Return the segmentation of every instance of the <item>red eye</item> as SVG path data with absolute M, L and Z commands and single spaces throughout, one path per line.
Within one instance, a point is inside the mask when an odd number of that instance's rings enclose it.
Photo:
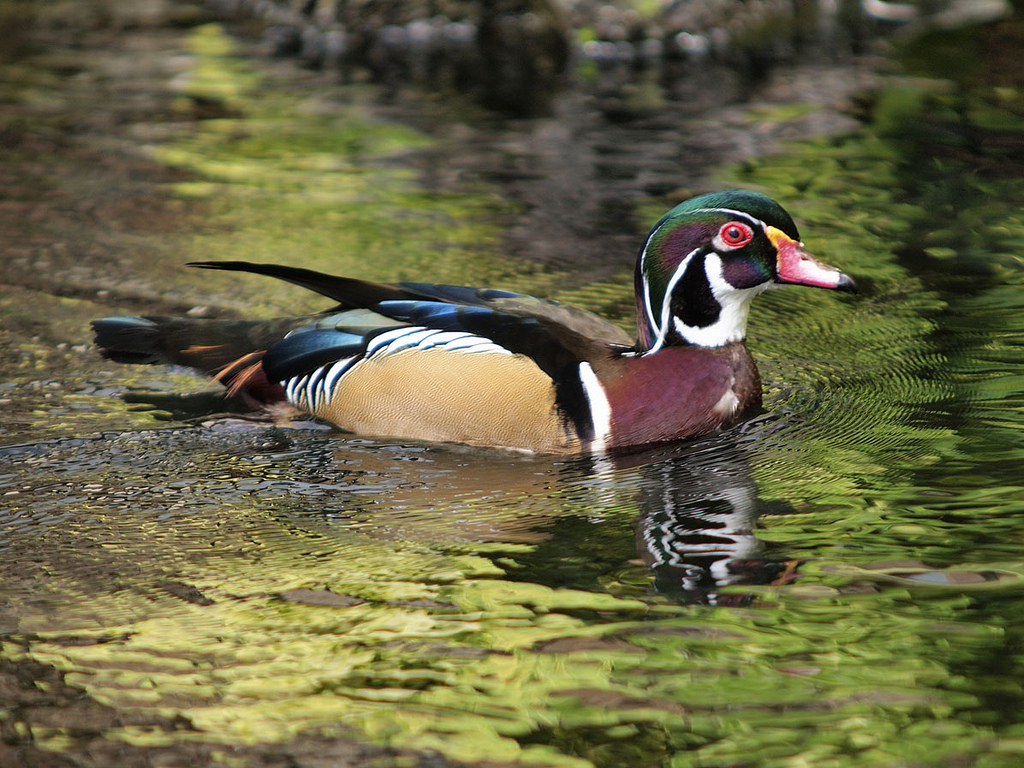
M 753 239 L 753 232 L 749 226 L 743 223 L 734 221 L 723 225 L 719 232 L 719 236 L 722 242 L 727 246 L 731 248 L 736 248 L 744 246 Z

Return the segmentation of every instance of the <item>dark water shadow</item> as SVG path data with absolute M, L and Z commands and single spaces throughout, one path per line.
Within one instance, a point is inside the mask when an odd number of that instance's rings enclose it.
M 653 588 L 658 592 L 689 603 L 735 605 L 750 602 L 750 594 L 725 588 L 743 585 L 783 584 L 793 580 L 796 563 L 773 551 L 755 535 L 759 516 L 766 513 L 781 514 L 793 510 L 788 504 L 762 501 L 752 475 L 746 435 L 739 430 L 693 446 L 679 447 L 668 455 L 641 468 L 639 505 L 642 513 L 636 525 L 638 551 L 653 574 Z
M 611 457 L 575 457 L 541 473 L 549 491 L 557 487 L 562 498 L 576 497 L 580 504 L 552 516 L 520 516 L 519 540 L 533 542 L 532 550 L 515 554 L 513 563 L 504 558 L 505 578 L 543 584 L 550 587 L 656 595 L 687 604 L 734 605 L 750 603 L 753 595 L 738 588 L 744 585 L 785 584 L 793 580 L 798 563 L 758 539 L 756 531 L 760 515 L 792 512 L 789 503 L 762 501 L 751 471 L 752 453 L 787 427 L 778 416 L 764 415 L 733 430 L 695 442 L 650 447 L 642 451 Z M 539 503 L 540 498 L 520 498 L 521 509 Z

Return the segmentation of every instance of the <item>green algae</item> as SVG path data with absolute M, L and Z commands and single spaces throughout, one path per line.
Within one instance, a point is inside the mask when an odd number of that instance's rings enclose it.
M 280 577 L 294 567 L 293 550 L 278 538 L 272 546 L 259 546 L 260 539 L 275 532 L 261 514 L 234 510 L 232 526 L 244 526 L 260 554 L 260 570 L 239 568 L 233 557 L 214 554 L 192 575 L 187 565 L 176 575 L 195 582 L 210 603 L 178 607 L 170 600 L 151 596 L 153 618 L 118 626 L 111 598 L 132 605 L 131 595 L 107 598 L 101 645 L 66 647 L 60 639 L 89 612 L 64 611 L 62 628 L 37 632 L 31 658 L 64 669 L 67 682 L 83 687 L 96 700 L 122 711 L 152 710 L 183 713 L 200 731 L 183 737 L 234 743 L 265 743 L 287 739 L 307 730 L 343 724 L 392 745 L 441 750 L 464 761 L 500 757 L 552 765 L 586 765 L 580 761 L 519 747 L 513 736 L 527 729 L 549 687 L 599 683 L 605 674 L 600 657 L 582 660 L 582 667 L 566 669 L 558 656 L 535 657 L 528 649 L 536 643 L 585 630 L 585 623 L 566 614 L 582 606 L 605 611 L 646 612 L 642 603 L 586 593 L 480 579 L 496 573 L 488 561 L 469 556 L 454 557 L 383 547 L 379 541 L 345 540 L 343 552 L 329 546 L 330 558 L 318 558 L 315 539 L 299 543 L 314 566 L 290 579 Z M 339 594 L 366 595 L 371 601 L 333 610 L 284 602 L 270 595 L 311 581 Z M 194 545 L 182 539 L 189 527 L 178 525 L 174 537 L 153 539 L 149 547 L 175 559 L 175 552 L 195 551 L 209 524 L 197 519 Z M 148 733 L 148 744 L 182 738 L 181 734 Z M 114 729 L 110 737 L 137 740 L 139 735 Z M 417 599 L 434 607 L 411 608 Z M 148 559 L 143 546 L 133 556 Z
M 53 296 L 45 293 L 25 290 L 8 290 L 0 299 L 0 313 L 10 319 L 0 333 L 0 383 L 0 404 L 6 413 L 0 428 L 0 439 L 5 444 L 21 442 L 46 434 L 52 437 L 89 434 L 116 425 L 121 429 L 149 427 L 161 413 L 153 408 L 127 402 L 112 395 L 126 388 L 155 393 L 180 390 L 193 390 L 204 383 L 192 374 L 143 368 L 125 372 L 95 371 L 95 351 L 84 342 L 82 331 L 92 319 L 106 312 L 106 308 L 88 300 Z M 20 309 L 30 304 L 36 312 L 26 317 Z
M 405 126 L 371 118 L 353 88 L 339 102 L 323 98 L 314 84 L 303 88 L 276 82 L 267 74 L 257 77 L 238 55 L 235 45 L 215 24 L 198 29 L 192 37 L 195 76 L 184 79 L 183 95 L 221 101 L 224 112 L 239 114 L 200 122 L 190 134 L 153 150 L 158 161 L 196 173 L 199 178 L 175 185 L 179 194 L 208 200 L 208 225 L 187 244 L 191 260 L 252 260 L 282 263 L 335 273 L 386 281 L 430 278 L 443 283 L 497 285 L 533 292 L 549 290 L 559 275 L 541 273 L 535 265 L 511 263 L 499 253 L 503 222 L 512 210 L 495 191 L 485 189 L 442 193 L 422 189 L 408 163 L 409 154 L 432 146 L 430 138 Z M 323 304 L 290 289 L 253 280 L 243 294 L 246 311 L 256 314 L 286 311 L 298 314 Z M 212 277 L 212 284 L 230 296 L 237 278 Z
M 246 520 L 252 556 L 259 552 L 260 570 L 219 569 L 216 554 L 198 567 L 199 585 L 212 602 L 201 607 L 158 600 L 148 610 L 161 616 L 95 630 L 106 642 L 91 646 L 63 644 L 70 626 L 36 633 L 31 657 L 66 670 L 67 680 L 118 711 L 183 714 L 199 731 L 171 734 L 114 728 L 108 736 L 148 744 L 212 738 L 227 744 L 272 743 L 312 730 L 345 727 L 394 746 L 434 749 L 460 761 L 501 760 L 536 765 L 609 765 L 620 752 L 608 746 L 625 740 L 646 759 L 665 749 L 665 738 L 689 749 L 679 765 L 697 765 L 742 754 L 793 756 L 793 738 L 803 726 L 839 721 L 839 738 L 809 727 L 799 749 L 838 757 L 895 750 L 907 727 L 929 710 L 937 722 L 947 722 L 954 707 L 974 706 L 970 700 L 923 691 L 947 678 L 937 659 L 894 671 L 883 664 L 894 648 L 921 642 L 927 624 L 957 614 L 958 600 L 941 600 L 919 618 L 890 619 L 883 636 L 849 619 L 837 622 L 838 613 L 818 598 L 779 595 L 786 613 L 736 612 L 702 617 L 677 607 L 654 623 L 640 621 L 650 610 L 641 602 L 480 577 L 472 559 L 413 553 L 349 541 L 329 558 L 316 557 L 325 543 L 302 536 L 291 542 L 281 539 L 258 511 L 234 517 Z M 316 580 L 338 594 L 358 594 L 368 580 L 383 588 L 441 567 L 449 575 L 425 591 L 435 602 L 418 609 L 379 592 L 372 602 L 332 609 L 283 603 L 265 593 L 299 582 L 280 577 L 294 568 L 296 546 L 306 555 L 302 578 Z M 721 708 L 739 703 L 745 727 L 735 730 L 722 721 Z M 805 702 L 819 700 L 824 688 L 838 713 L 827 718 Z M 976 750 L 978 733 L 962 728 L 950 744 Z M 605 612 L 600 627 L 571 614 L 581 608 Z M 181 540 L 152 545 L 168 555 L 191 549 Z M 773 726 L 769 708 L 787 707 L 787 727 Z M 726 669 L 744 669 L 731 687 L 720 677 Z M 608 711 L 607 702 L 636 700 L 629 709 Z M 867 701 L 861 692 L 868 678 L 877 694 Z M 861 605 L 886 613 L 877 596 Z M 856 605 L 846 598 L 843 613 Z

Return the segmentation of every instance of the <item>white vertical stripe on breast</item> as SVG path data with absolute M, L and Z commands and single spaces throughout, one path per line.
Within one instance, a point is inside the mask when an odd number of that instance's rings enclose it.
M 730 376 L 730 381 L 728 386 L 719 400 L 712 408 L 712 412 L 721 416 L 727 419 L 732 417 L 737 412 L 739 404 L 739 399 L 734 389 L 735 381 L 735 376 Z
M 593 452 L 603 452 L 606 448 L 611 430 L 611 408 L 606 393 L 589 363 L 583 362 L 579 366 L 579 377 L 589 404 L 594 433 L 594 438 L 590 447 Z

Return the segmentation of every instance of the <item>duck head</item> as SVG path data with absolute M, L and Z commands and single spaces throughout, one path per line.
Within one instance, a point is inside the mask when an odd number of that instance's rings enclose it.
M 819 262 L 805 251 L 792 217 L 776 202 L 763 194 L 746 190 L 728 190 L 698 196 L 676 206 L 658 221 L 647 236 L 638 258 L 635 277 L 637 304 L 638 348 L 643 353 L 655 352 L 664 346 L 681 345 L 716 347 L 744 340 L 750 303 L 754 296 L 770 288 L 788 283 L 855 292 L 854 281 L 838 270 Z

